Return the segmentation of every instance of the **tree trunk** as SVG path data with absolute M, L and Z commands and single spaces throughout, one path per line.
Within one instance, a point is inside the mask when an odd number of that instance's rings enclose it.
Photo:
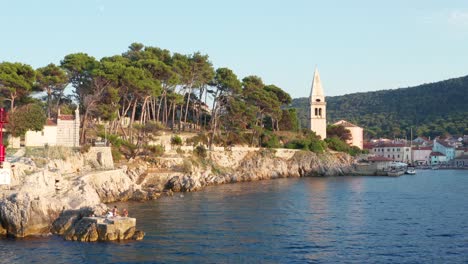
M 47 93 L 47 116 L 50 120 L 51 116 L 51 92 L 48 88 Z
M 138 101 L 136 98 L 133 103 L 133 105 L 131 117 L 129 125 L 129 133 L 130 141 L 133 142 L 133 124 L 135 119 L 136 111 Z
M 193 82 L 194 81 L 192 77 L 192 80 L 189 85 L 188 90 L 187 102 L 186 107 L 185 115 L 184 119 L 184 123 L 188 122 L 187 121 L 187 117 L 188 111 L 191 95 L 192 88 Z
M 85 133 L 88 119 L 89 111 L 89 107 L 86 107 L 85 112 L 83 116 L 82 126 L 80 138 L 80 144 L 85 144 Z

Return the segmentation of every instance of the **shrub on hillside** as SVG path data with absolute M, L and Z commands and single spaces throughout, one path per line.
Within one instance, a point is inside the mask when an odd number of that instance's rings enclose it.
M 347 152 L 350 150 L 350 146 L 345 142 L 336 137 L 332 137 L 330 138 L 326 138 L 325 141 L 326 141 L 329 148 L 333 150 L 343 152 Z
M 276 135 L 270 131 L 264 131 L 262 135 L 261 136 L 261 145 L 262 147 L 271 148 L 277 148 L 281 147 L 280 141 Z
M 199 145 L 194 149 L 194 153 L 199 157 L 205 159 L 207 156 L 207 150 L 203 145 Z
M 155 145 L 147 146 L 147 148 L 153 155 L 158 157 L 163 155 L 165 151 L 165 150 L 164 146 L 163 146 L 159 144 L 157 145 Z
M 298 149 L 311 151 L 315 153 L 322 153 L 326 150 L 327 146 L 327 143 L 323 141 L 317 136 L 313 133 L 305 132 L 304 134 L 304 138 L 302 139 L 297 139 L 290 141 L 284 145 L 285 148 L 294 149 Z
M 182 138 L 180 136 L 176 135 L 172 137 L 171 138 L 171 145 L 180 146 L 182 145 Z
M 112 157 L 114 162 L 117 162 L 121 160 L 123 155 L 119 149 L 119 148 L 113 146 L 111 147 L 111 151 Z
M 350 146 L 345 142 L 336 137 L 331 137 L 324 140 L 327 142 L 329 148 L 333 150 L 347 153 L 351 155 L 351 156 L 355 156 L 360 154 L 364 152 L 356 146 Z

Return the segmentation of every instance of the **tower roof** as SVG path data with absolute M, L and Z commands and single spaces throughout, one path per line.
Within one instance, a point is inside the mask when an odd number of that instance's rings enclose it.
M 313 80 L 311 90 L 310 99 L 311 101 L 315 101 L 315 99 L 321 99 L 321 101 L 324 101 L 324 94 L 320 78 L 319 73 L 317 68 L 315 68 Z

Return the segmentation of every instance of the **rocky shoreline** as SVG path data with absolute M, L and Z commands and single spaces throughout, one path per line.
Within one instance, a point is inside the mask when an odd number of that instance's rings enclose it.
M 291 177 L 348 175 L 353 171 L 353 159 L 345 153 L 327 153 L 318 155 L 311 152 L 288 150 L 251 149 L 247 149 L 218 152 L 209 152 L 207 157 L 200 158 L 191 153 L 170 157 L 162 157 L 156 165 L 147 162 L 137 161 L 117 169 L 109 169 L 109 164 L 99 167 L 96 163 L 89 169 L 89 160 L 77 154 L 64 160 L 51 160 L 45 168 L 39 170 L 27 162 L 17 163 L 13 170 L 14 176 L 12 190 L 3 190 L 0 199 L 0 234 L 16 237 L 55 234 L 71 240 L 86 241 L 133 239 L 141 239 L 145 234 L 135 229 L 135 225 L 130 224 L 127 229 L 123 228 L 113 232 L 103 233 L 103 222 L 87 217 L 91 215 L 103 215 L 107 208 L 106 203 L 131 200 L 140 201 L 156 199 L 162 195 L 169 195 L 173 192 L 186 192 L 199 190 L 206 186 L 239 182 Z

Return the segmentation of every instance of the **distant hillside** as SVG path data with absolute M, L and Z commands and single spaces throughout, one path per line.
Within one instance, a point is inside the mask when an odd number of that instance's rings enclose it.
M 341 96 L 327 97 L 327 118 L 329 123 L 342 119 L 352 122 L 365 128 L 366 137 L 398 137 L 402 138 L 410 136 L 410 128 L 413 127 L 413 135 L 421 135 L 434 137 L 438 135 L 449 134 L 455 135 L 468 134 L 468 76 L 407 88 L 350 94 Z M 307 125 L 307 114 L 308 98 L 293 99 L 292 107 L 297 109 L 302 128 Z

